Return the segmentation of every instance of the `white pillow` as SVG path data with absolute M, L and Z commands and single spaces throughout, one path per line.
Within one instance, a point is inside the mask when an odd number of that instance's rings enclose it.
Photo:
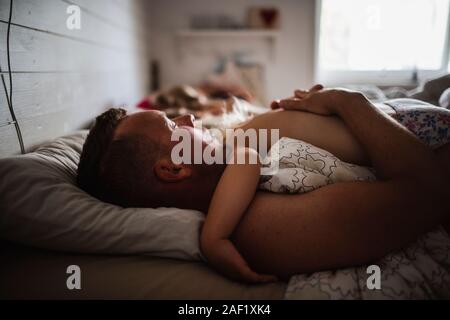
M 448 109 L 450 109 L 450 88 L 447 88 L 442 94 L 439 100 L 439 103 L 441 107 Z
M 202 256 L 199 247 L 199 235 L 204 216 L 201 212 L 171 208 L 147 209 L 123 208 L 104 203 L 90 196 L 75 185 L 75 177 L 80 155 L 87 131 L 83 131 L 69 136 L 60 138 L 39 148 L 34 152 L 26 155 L 0 159 L 0 238 L 45 249 L 89 253 L 128 254 L 146 254 L 156 256 L 194 260 L 201 260 Z

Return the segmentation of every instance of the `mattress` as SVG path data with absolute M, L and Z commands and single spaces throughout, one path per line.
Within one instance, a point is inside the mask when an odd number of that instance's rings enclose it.
M 0 242 L 0 299 L 88 299 L 140 299 L 243 299 L 247 300 L 260 299 L 264 300 L 283 299 L 288 284 L 281 282 L 257 285 L 248 285 L 231 281 L 216 273 L 204 263 L 142 256 L 132 256 L 67 254 L 35 249 L 5 242 Z M 66 269 L 72 265 L 80 266 L 81 276 L 81 290 L 69 290 L 66 283 L 69 276 Z

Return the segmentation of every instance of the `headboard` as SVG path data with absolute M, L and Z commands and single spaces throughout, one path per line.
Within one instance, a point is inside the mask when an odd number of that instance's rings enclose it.
M 112 106 L 133 105 L 146 94 L 149 80 L 149 62 L 146 20 L 142 0 L 14 0 L 10 36 L 10 53 L 13 87 L 13 105 L 27 150 L 42 142 L 88 126 L 96 115 Z M 20 149 L 15 127 L 12 122 L 3 85 L 0 81 L 0 157 L 19 153 Z M 9 90 L 9 82 L 6 43 L 10 4 L 10 0 L 0 0 L 0 62 L 2 73 Z M 81 22 L 80 29 L 72 29 L 74 23 L 67 25 L 68 20 Z M 76 16 L 76 9 L 80 8 L 80 15 Z

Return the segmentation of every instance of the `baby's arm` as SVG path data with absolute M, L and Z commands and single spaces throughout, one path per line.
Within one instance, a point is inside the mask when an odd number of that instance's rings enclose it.
M 235 159 L 245 159 L 245 164 L 229 164 L 225 170 L 215 190 L 201 234 L 201 245 L 202 251 L 210 264 L 221 272 L 234 279 L 252 282 L 265 282 L 277 280 L 275 277 L 267 275 L 260 275 L 251 270 L 246 262 L 229 239 L 254 197 L 259 180 L 260 172 L 260 166 L 257 152 L 252 149 L 243 148 L 237 150 L 234 155 Z M 254 161 L 251 164 L 252 156 Z

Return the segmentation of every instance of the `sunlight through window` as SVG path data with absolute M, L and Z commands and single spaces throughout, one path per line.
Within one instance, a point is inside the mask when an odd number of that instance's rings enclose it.
M 436 70 L 447 69 L 448 57 L 447 45 L 449 8 L 449 0 L 330 0 L 321 0 L 320 18 L 318 64 L 319 70 L 330 71 L 385 71 L 426 70 Z

